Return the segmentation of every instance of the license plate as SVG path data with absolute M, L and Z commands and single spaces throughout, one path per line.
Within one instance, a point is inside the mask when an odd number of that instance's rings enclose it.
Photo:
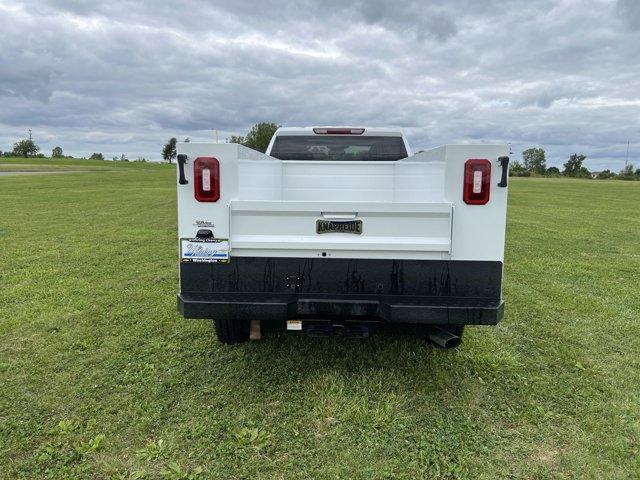
M 316 222 L 316 231 L 318 234 L 331 233 L 339 233 L 362 234 L 362 220 L 339 221 L 319 219 Z
M 180 243 L 181 263 L 225 263 L 229 262 L 229 243 L 228 239 L 218 239 L 210 238 L 206 239 L 190 238 L 181 238 Z

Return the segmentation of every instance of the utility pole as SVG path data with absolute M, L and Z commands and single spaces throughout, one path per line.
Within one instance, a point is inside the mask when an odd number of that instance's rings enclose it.
M 29 129 L 29 140 L 31 143 L 32 139 L 32 131 L 33 130 Z

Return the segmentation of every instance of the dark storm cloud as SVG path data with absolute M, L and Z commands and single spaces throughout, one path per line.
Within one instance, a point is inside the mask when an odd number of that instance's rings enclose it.
M 60 144 L 67 153 L 88 154 L 97 150 L 109 155 L 124 153 L 157 158 L 161 143 L 171 136 L 211 139 L 216 128 L 221 138 L 246 131 L 252 123 L 267 120 L 289 125 L 328 124 L 393 125 L 403 127 L 416 147 L 427 147 L 442 143 L 481 141 L 510 142 L 516 154 L 532 145 L 545 146 L 553 163 L 558 164 L 576 150 L 587 154 L 589 168 L 620 167 L 630 138 L 632 154 L 640 163 L 640 66 L 640 9 L 634 0 L 571 0 L 559 1 L 473 0 L 397 2 L 320 0 L 259 2 L 253 1 L 168 2 L 29 0 L 21 2 L 0 0 L 0 149 L 7 149 L 31 127 L 44 150 Z

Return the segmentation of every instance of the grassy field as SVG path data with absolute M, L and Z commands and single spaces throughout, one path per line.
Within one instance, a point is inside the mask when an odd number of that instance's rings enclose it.
M 312 340 L 295 334 L 270 336 L 263 342 L 228 348 L 217 343 L 208 321 L 183 321 L 176 312 L 177 276 L 175 174 L 171 166 L 127 164 L 125 173 L 110 171 L 0 178 L 0 478 L 221 478 L 322 478 L 443 478 L 619 479 L 640 477 L 640 183 L 554 179 L 514 179 L 511 184 L 505 281 L 506 317 L 499 326 L 468 328 L 463 345 L 456 351 L 436 350 L 418 339 L 379 337 L 366 340 Z
M 167 168 L 167 166 L 162 164 L 146 162 L 140 162 L 102 161 L 85 159 L 65 158 L 60 158 L 56 159 L 31 157 L 30 158 L 16 157 L 0 157 L 0 173 L 5 172 L 55 172 L 78 171 L 129 171 L 130 169 L 161 168 Z

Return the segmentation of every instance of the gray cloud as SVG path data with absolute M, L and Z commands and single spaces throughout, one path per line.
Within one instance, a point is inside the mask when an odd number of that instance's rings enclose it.
M 250 1 L 184 1 L 177 5 L 163 2 L 26 0 L 21 3 L 0 0 L 0 149 L 7 149 L 31 127 L 44 150 L 60 144 L 67 153 L 88 154 L 94 151 L 158 158 L 161 145 L 169 136 L 211 139 L 215 128 L 221 137 L 245 132 L 253 122 L 268 120 L 287 125 L 327 124 L 392 125 L 404 128 L 414 146 L 422 148 L 450 142 L 498 141 L 511 143 L 516 154 L 533 145 L 546 146 L 551 163 L 560 164 L 575 150 L 587 154 L 589 168 L 620 168 L 630 138 L 632 156 L 640 165 L 640 68 L 637 61 L 640 48 L 640 10 L 636 1 L 568 0 L 413 1 L 400 2 L 319 0 L 262 2 Z
M 457 33 L 457 28 L 453 17 L 451 13 L 434 7 L 430 2 L 408 2 L 400 7 L 397 3 L 384 0 L 371 0 L 358 3 L 358 9 L 366 22 L 372 25 L 378 25 L 399 35 L 410 33 L 420 40 L 424 40 L 426 36 L 431 36 L 440 41 L 445 41 Z
M 640 3 L 636 0 L 618 0 L 617 3 L 618 13 L 623 20 L 630 29 L 636 31 L 640 29 Z

